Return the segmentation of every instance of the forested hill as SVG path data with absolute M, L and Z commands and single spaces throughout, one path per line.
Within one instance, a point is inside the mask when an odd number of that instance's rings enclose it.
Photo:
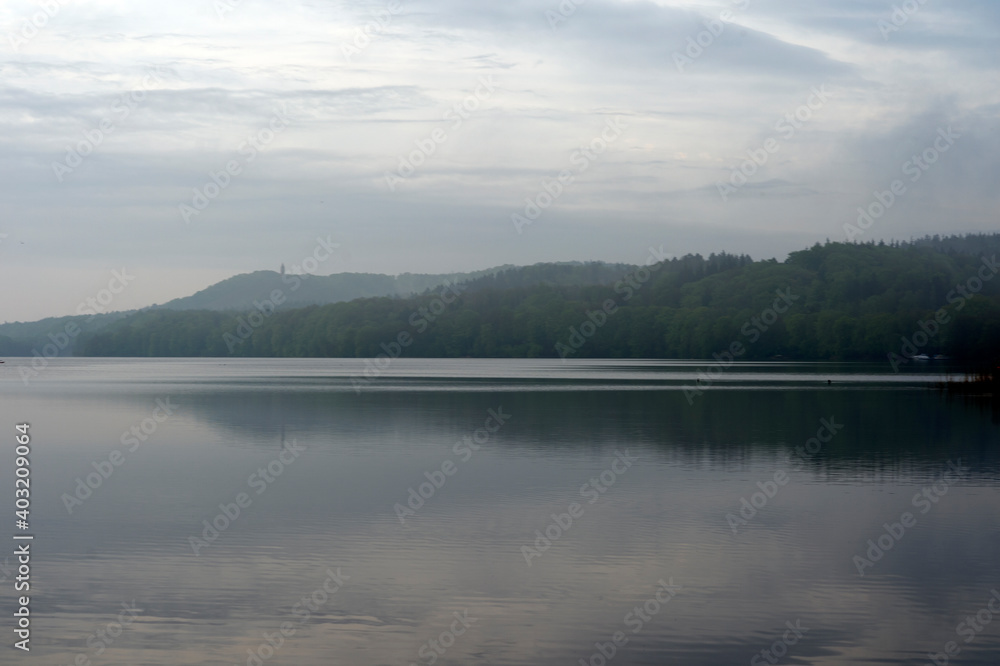
M 175 310 L 236 310 L 252 308 L 254 300 L 258 301 L 275 289 L 280 289 L 287 294 L 286 307 L 303 307 L 307 305 L 322 305 L 368 297 L 389 296 L 408 296 L 420 293 L 448 282 L 465 282 L 509 268 L 505 266 L 477 272 L 432 275 L 406 273 L 397 276 L 365 273 L 343 273 L 321 276 L 298 273 L 283 274 L 273 271 L 261 271 L 238 275 L 210 286 L 190 296 L 175 299 L 157 307 Z
M 572 357 L 708 358 L 738 342 L 747 350 L 743 358 L 850 359 L 885 359 L 888 354 L 944 353 L 959 358 L 994 357 L 1000 338 L 1000 283 L 992 257 L 1000 254 L 1000 234 L 887 245 L 829 243 L 791 254 L 785 262 L 757 261 L 731 255 L 688 256 L 658 263 L 647 271 L 632 269 L 613 284 L 568 287 L 555 284 L 518 285 L 519 276 L 500 274 L 462 289 L 407 298 L 374 298 L 323 306 L 278 310 L 264 314 L 243 313 L 142 311 L 82 340 L 77 354 L 101 356 L 223 356 L 374 357 L 398 340 L 410 340 L 401 355 L 412 357 Z
M 281 274 L 273 271 L 260 271 L 234 276 L 187 297 L 175 299 L 157 307 L 174 310 L 240 310 L 254 308 L 253 301 L 260 301 L 277 288 L 286 295 L 285 309 L 310 305 L 324 305 L 369 297 L 392 296 L 403 297 L 415 295 L 448 283 L 467 283 L 472 288 L 522 286 L 538 284 L 571 285 L 612 283 L 631 267 L 625 264 L 565 262 L 540 264 L 524 267 L 502 266 L 469 273 L 427 274 L 405 273 L 397 276 L 365 273 L 343 273 L 321 276 L 298 273 Z
M 426 274 L 403 273 L 397 276 L 365 273 L 344 273 L 322 276 L 293 272 L 258 271 L 231 277 L 187 297 L 179 298 L 147 309 L 231 311 L 237 313 L 251 309 L 277 291 L 282 297 L 281 310 L 312 305 L 323 305 L 376 296 L 413 296 L 449 283 L 463 283 L 473 290 L 498 286 L 569 285 L 611 284 L 634 266 L 599 262 L 557 262 L 524 267 L 502 266 L 468 273 Z M 58 341 L 60 355 L 77 355 L 79 341 L 100 330 L 138 311 L 98 313 L 92 311 L 88 314 L 54 317 L 32 322 L 13 322 L 0 324 L 0 356 L 31 356 Z

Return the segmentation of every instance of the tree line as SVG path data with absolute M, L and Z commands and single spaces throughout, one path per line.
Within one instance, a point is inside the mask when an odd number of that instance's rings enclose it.
M 448 299 L 433 291 L 409 298 L 366 298 L 344 303 L 260 312 L 142 311 L 82 338 L 75 354 L 88 356 L 239 357 L 375 357 L 406 333 L 405 357 L 708 358 L 738 342 L 747 347 L 743 359 L 863 360 L 928 353 L 973 360 L 995 356 L 1000 335 L 1000 280 L 991 259 L 1000 249 L 1000 234 L 895 243 L 825 243 L 791 254 L 786 261 L 756 261 L 735 254 L 691 255 L 609 276 L 607 265 L 571 267 L 578 274 L 599 274 L 598 284 L 569 284 L 556 264 L 511 269 L 461 285 Z

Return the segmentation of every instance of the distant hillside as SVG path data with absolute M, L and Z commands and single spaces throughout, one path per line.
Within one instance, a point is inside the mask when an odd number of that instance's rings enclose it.
M 241 311 L 253 308 L 253 302 L 266 300 L 275 289 L 280 289 L 287 299 L 282 305 L 283 309 L 341 302 L 363 297 L 388 296 L 407 296 L 420 293 L 445 283 L 471 280 L 512 268 L 506 265 L 477 272 L 429 275 L 407 273 L 396 277 L 380 274 L 347 273 L 327 276 L 280 274 L 273 271 L 262 271 L 234 276 L 187 297 L 178 298 L 162 305 L 155 305 L 146 309 Z M 92 334 L 117 321 L 138 312 L 133 310 L 94 315 L 77 315 L 48 318 L 33 322 L 16 322 L 0 324 L 0 356 L 30 356 L 36 351 L 43 354 L 43 347 L 53 342 L 52 336 L 62 341 L 61 335 L 78 326 L 80 333 L 73 336 L 67 335 L 68 344 L 59 347 L 59 356 L 72 356 L 82 333 Z
M 50 318 L 34 322 L 19 322 L 0 324 L 0 356 L 29 356 L 53 342 L 51 335 L 60 340 L 68 327 L 79 326 L 80 333 L 68 337 L 68 345 L 59 349 L 59 356 L 74 355 L 80 337 L 91 337 L 110 324 L 142 312 L 195 310 L 245 313 L 255 307 L 253 303 L 268 300 L 275 290 L 280 290 L 284 299 L 280 307 L 282 311 L 316 305 L 325 305 L 373 297 L 410 297 L 444 285 L 464 283 L 470 291 L 496 286 L 585 285 L 611 284 L 633 266 L 623 264 L 607 264 L 600 262 L 563 262 L 539 264 L 527 267 L 501 266 L 475 272 L 442 274 L 417 274 L 405 273 L 395 277 L 381 274 L 345 273 L 326 276 L 282 274 L 272 271 L 262 271 L 234 276 L 187 297 L 176 299 L 165 304 L 136 311 Z
M 477 291 L 487 289 L 506 289 L 544 285 L 551 286 L 568 286 L 609 285 L 621 279 L 623 275 L 637 267 L 627 264 L 612 264 L 600 262 L 566 262 L 564 263 L 543 263 L 522 267 L 503 267 L 493 270 L 487 275 L 465 282 L 466 291 Z
M 248 313 L 192 312 L 146 312 L 135 314 L 86 339 L 80 353 L 98 356 L 205 356 L 376 357 L 405 332 L 413 342 L 399 352 L 408 357 L 708 358 L 739 346 L 741 359 L 887 359 L 939 353 L 975 362 L 996 357 L 1000 341 L 1000 267 L 993 258 L 1000 253 L 1000 234 L 903 243 L 827 244 L 792 253 L 786 261 L 757 261 L 736 255 L 687 256 L 662 262 L 649 271 L 633 269 L 608 282 L 609 266 L 529 267 L 506 271 L 471 282 L 459 296 L 428 294 L 407 298 L 367 298 L 345 303 L 277 311 L 252 323 Z M 559 277 L 589 275 L 592 284 L 562 284 Z
M 238 275 L 213 285 L 191 296 L 176 299 L 157 307 L 174 310 L 245 310 L 253 308 L 254 301 L 261 301 L 268 298 L 273 290 L 281 290 L 287 300 L 282 307 L 289 308 L 328 304 L 369 297 L 390 296 L 408 296 L 420 293 L 448 282 L 465 282 L 509 268 L 504 266 L 475 272 L 430 275 L 406 273 L 398 276 L 364 273 L 345 273 L 323 276 L 288 274 L 282 275 L 273 271 L 261 271 Z
M 0 356 L 31 356 L 35 350 L 44 355 L 43 348 L 49 344 L 57 345 L 59 356 L 69 356 L 73 354 L 80 339 L 86 334 L 92 334 L 115 322 L 131 315 L 134 311 L 89 315 L 79 315 L 48 318 L 33 322 L 16 322 L 0 324 Z

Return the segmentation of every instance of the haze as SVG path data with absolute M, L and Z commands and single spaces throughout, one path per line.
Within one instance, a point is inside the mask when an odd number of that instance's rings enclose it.
M 126 310 L 184 296 L 232 274 L 301 264 L 323 238 L 340 246 L 315 272 L 440 272 L 474 270 L 496 265 L 591 259 L 641 263 L 652 245 L 675 255 L 724 251 L 779 258 L 819 240 L 846 240 L 844 227 L 881 196 L 886 209 L 857 240 L 993 230 L 998 207 L 1000 5 L 990 1 L 889 3 L 840 0 L 792 3 L 761 0 L 731 2 L 509 1 L 486 4 L 445 0 L 351 3 L 179 0 L 163 6 L 110 0 L 17 1 L 0 4 L 0 131 L 3 203 L 0 229 L 0 322 L 70 314 L 124 268 L 133 277 L 109 307 Z M 885 199 L 895 179 L 905 190 Z

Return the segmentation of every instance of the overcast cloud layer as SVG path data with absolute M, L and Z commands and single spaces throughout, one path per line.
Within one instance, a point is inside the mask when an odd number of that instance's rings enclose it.
M 162 5 L 115 0 L 11 1 L 0 4 L 0 177 L 4 186 L 0 230 L 0 322 L 66 314 L 107 286 L 115 269 L 135 277 L 109 307 L 123 310 L 186 295 L 232 274 L 301 263 L 327 236 L 341 248 L 315 272 L 440 272 L 560 260 L 644 261 L 652 244 L 676 255 L 724 250 L 776 258 L 820 240 L 846 240 L 845 228 L 898 178 L 906 188 L 860 240 L 996 229 L 1000 175 L 1000 4 L 992 0 L 899 2 L 851 0 L 706 2 L 594 0 L 477 2 L 441 0 L 348 3 L 287 0 L 178 0 Z M 935 145 L 934 164 L 905 164 Z M 410 172 L 400 161 L 422 162 Z M 546 208 L 525 207 L 527 197 Z

